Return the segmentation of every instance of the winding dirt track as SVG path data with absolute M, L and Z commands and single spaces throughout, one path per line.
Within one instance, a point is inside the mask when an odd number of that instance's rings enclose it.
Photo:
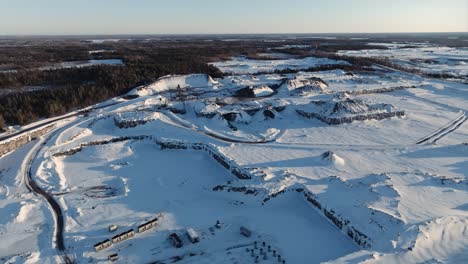
M 65 263 L 70 264 L 74 263 L 74 262 L 71 256 L 67 254 L 64 239 L 64 229 L 65 223 L 62 210 L 58 202 L 54 199 L 53 195 L 47 192 L 43 189 L 34 181 L 33 162 L 38 156 L 41 150 L 54 135 L 53 131 L 40 145 L 30 157 L 27 162 L 27 166 L 24 172 L 24 182 L 28 190 L 43 197 L 47 202 L 54 213 L 55 227 L 54 233 L 56 245 L 61 257 Z M 275 140 L 246 141 L 232 139 L 218 135 L 209 132 L 188 127 L 183 124 L 180 124 L 166 117 L 169 120 L 175 125 L 183 127 L 187 129 L 191 129 L 208 136 L 222 141 L 234 143 L 255 144 L 272 142 Z M 2 137 L 0 137 L 0 141 L 6 140 L 28 132 L 62 120 L 84 114 L 87 111 L 79 111 L 79 112 L 62 116 L 50 121 L 36 125 L 18 132 Z M 89 111 L 92 111 L 114 105 L 119 103 L 115 103 L 107 105 L 93 108 Z
M 54 213 L 55 225 L 55 239 L 57 246 L 57 248 L 61 254 L 61 256 L 65 263 L 69 264 L 73 263 L 72 258 L 66 253 L 66 249 L 64 241 L 63 233 L 64 227 L 64 219 L 62 211 L 60 206 L 53 196 L 41 188 L 39 186 L 33 179 L 33 175 L 32 166 L 33 162 L 37 157 L 40 151 L 45 144 L 50 140 L 51 136 L 48 137 L 40 146 L 33 155 L 29 158 L 27 165 L 27 170 L 25 171 L 24 180 L 27 189 L 36 194 L 43 196 L 49 204 Z
M 39 155 L 40 151 L 55 134 L 53 131 L 40 145 L 30 157 L 27 163 L 27 167 L 24 173 L 24 182 L 28 190 L 45 198 L 54 213 L 55 227 L 54 233 L 55 235 L 55 242 L 62 258 L 65 263 L 70 264 L 74 263 L 73 259 L 67 254 L 63 234 L 65 223 L 63 213 L 59 204 L 52 195 L 44 190 L 34 181 L 33 177 L 34 173 L 32 168 L 33 162 L 37 157 Z M 53 120 L 18 132 L 12 135 L 6 137 L 0 138 L 0 141 L 25 133 L 32 130 L 67 118 L 84 114 L 86 111 L 79 111 L 79 112 L 62 116 Z M 107 105 L 93 108 L 89 111 L 92 111 L 117 104 L 117 103 Z

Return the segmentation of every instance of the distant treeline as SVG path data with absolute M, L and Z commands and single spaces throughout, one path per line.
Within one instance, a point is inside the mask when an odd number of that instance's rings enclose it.
M 149 83 L 164 75 L 173 74 L 204 73 L 216 77 L 222 77 L 222 73 L 215 67 L 208 64 L 208 62 L 236 55 L 254 53 L 265 50 L 262 43 L 252 43 L 248 45 L 224 42 L 220 44 L 214 43 L 177 43 L 161 47 L 148 44 L 121 44 L 117 43 L 105 48 L 117 51 L 110 53 L 89 54 L 81 48 L 73 49 L 66 48 L 50 55 L 51 49 L 43 46 L 43 54 L 37 48 L 33 49 L 33 54 L 28 54 L 23 48 L 18 48 L 18 64 L 14 65 L 14 49 L 9 48 L 7 57 L 0 51 L 0 65 L 11 65 L 17 71 L 0 73 L 0 89 L 8 89 L 8 93 L 0 96 L 0 126 L 3 119 L 6 124 L 27 124 L 37 120 L 62 114 L 100 102 L 123 94 L 135 87 Z M 38 70 L 33 68 L 45 66 L 63 61 L 97 59 L 119 58 L 123 60 L 125 66 L 98 66 L 49 70 Z M 21 92 L 20 88 L 34 86 L 36 91 Z M 30 65 L 26 64 L 27 58 L 35 62 Z M 19 92 L 10 92 L 16 88 Z
M 369 70 L 371 65 L 376 64 L 420 74 L 416 69 L 407 69 L 384 58 L 358 58 L 335 55 L 336 50 L 351 50 L 385 48 L 381 46 L 369 46 L 366 41 L 348 40 L 320 40 L 301 39 L 273 42 L 260 40 L 225 41 L 219 40 L 159 40 L 149 41 L 144 39 L 127 41 L 96 43 L 74 39 L 70 40 L 51 40 L 45 39 L 0 41 L 0 129 L 5 125 L 23 125 L 36 121 L 41 118 L 47 118 L 92 105 L 123 94 L 135 87 L 150 83 L 162 76 L 170 74 L 204 73 L 216 77 L 224 76 L 219 70 L 207 63 L 227 59 L 232 56 L 243 55 L 257 59 L 257 54 L 267 52 L 271 49 L 285 45 L 307 45 L 311 48 L 299 48 L 281 49 L 281 52 L 303 57 L 310 56 L 319 56 L 347 61 L 352 65 L 325 65 L 308 69 L 310 71 L 341 69 L 348 71 Z M 51 66 L 63 62 L 91 60 L 89 59 L 121 59 L 125 66 L 100 66 L 47 70 L 38 70 L 39 67 Z M 287 69 L 276 73 L 288 73 L 296 71 Z M 430 77 L 447 78 L 452 76 L 430 76 Z

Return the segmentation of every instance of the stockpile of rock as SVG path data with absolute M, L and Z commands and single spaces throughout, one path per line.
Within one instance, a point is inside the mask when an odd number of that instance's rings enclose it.
M 396 110 L 395 107 L 389 104 L 370 104 L 361 99 L 351 98 L 347 96 L 340 96 L 342 97 L 332 99 L 328 101 L 312 101 L 308 104 L 302 107 L 302 109 L 296 109 L 297 113 L 307 118 L 316 118 L 328 124 L 334 125 L 353 122 L 354 121 L 361 121 L 374 119 L 375 120 L 380 120 L 393 117 L 401 117 L 405 115 L 405 112 L 401 110 Z

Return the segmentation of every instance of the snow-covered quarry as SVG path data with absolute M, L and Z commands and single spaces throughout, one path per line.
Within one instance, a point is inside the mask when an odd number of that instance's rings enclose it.
M 254 60 L 239 58 L 213 64 L 224 72 L 234 74 L 216 80 L 206 75 L 166 76 L 149 85 L 136 88 L 122 98 L 115 98 L 88 111 L 55 122 L 52 130 L 0 158 L 0 263 L 106 263 L 112 261 L 122 263 L 468 263 L 468 257 L 468 109 L 468 86 L 459 82 L 427 78 L 386 69 L 351 73 L 340 70 L 309 72 L 299 71 L 320 65 L 347 64 L 343 61 L 311 57 L 306 59 Z M 453 60 L 468 61 L 466 51 L 459 51 Z M 273 72 L 284 69 L 296 69 L 298 73 L 278 74 Z M 49 196 L 47 200 L 37 190 L 35 184 Z M 57 202 L 59 209 L 51 207 L 51 199 Z

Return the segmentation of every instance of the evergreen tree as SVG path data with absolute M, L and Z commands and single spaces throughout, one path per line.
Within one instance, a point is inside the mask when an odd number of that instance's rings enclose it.
M 0 115 L 0 131 L 4 131 L 5 123 L 5 121 L 2 115 Z

